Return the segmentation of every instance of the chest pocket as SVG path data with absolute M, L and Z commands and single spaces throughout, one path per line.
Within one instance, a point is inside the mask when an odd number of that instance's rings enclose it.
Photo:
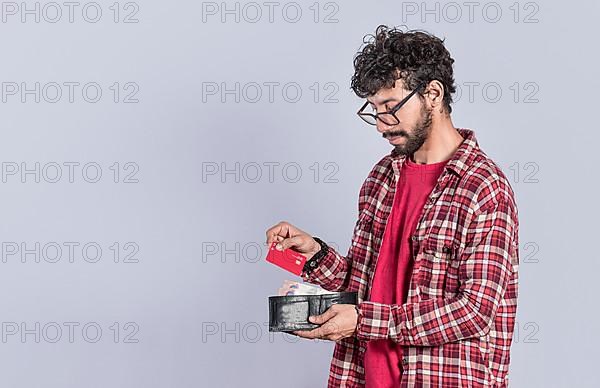
M 422 297 L 425 299 L 456 296 L 459 286 L 458 277 L 458 273 L 460 261 L 458 256 L 459 244 L 454 237 L 449 237 L 445 236 L 440 238 L 432 237 L 426 238 L 422 243 L 416 258 L 416 265 L 418 266 L 416 284 Z

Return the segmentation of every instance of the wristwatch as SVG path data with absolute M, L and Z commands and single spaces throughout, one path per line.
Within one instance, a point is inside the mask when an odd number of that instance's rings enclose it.
M 305 263 L 303 270 L 308 274 L 318 266 L 321 259 L 326 256 L 329 251 L 329 248 L 327 244 L 317 237 L 312 236 L 315 241 L 322 247 L 316 254 L 314 254 L 312 258 Z

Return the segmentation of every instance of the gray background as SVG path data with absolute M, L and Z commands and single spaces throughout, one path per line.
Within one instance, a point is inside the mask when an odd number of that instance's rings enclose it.
M 55 6 L 40 2 L 39 19 L 2 2 L 0 79 L 5 93 L 0 104 L 1 214 L 0 313 L 2 323 L 0 387 L 325 387 L 334 344 L 267 332 L 267 296 L 275 294 L 285 279 L 299 279 L 265 262 L 264 230 L 283 219 L 347 252 L 357 212 L 358 189 L 375 162 L 391 150 L 388 142 L 354 115 L 361 102 L 349 89 L 353 58 L 364 36 L 383 24 L 423 28 L 443 38 L 456 61 L 455 75 L 462 92 L 454 106 L 454 125 L 473 129 L 483 150 L 503 168 L 516 192 L 521 226 L 520 298 L 510 374 L 512 387 L 597 387 L 597 297 L 596 203 L 597 125 L 590 119 L 596 111 L 597 33 L 593 26 L 599 7 L 596 2 L 476 3 L 470 18 L 468 5 L 427 2 L 322 2 L 276 3 L 271 21 L 268 6 L 242 3 L 224 3 L 233 13 L 223 13 L 223 4 L 187 1 L 119 3 L 118 23 L 110 0 L 89 5 L 78 3 L 70 23 L 68 8 L 61 3 L 62 17 L 58 18 Z M 96 103 L 94 89 L 81 90 L 87 83 L 97 83 L 103 94 Z M 65 82 L 79 82 L 71 103 Z M 103 249 L 96 263 L 94 249 L 81 253 L 84 245 Z M 77 163 L 71 183 L 65 163 Z M 33 250 L 38 242 L 41 252 L 21 256 L 22 248 Z M 125 263 L 123 257 L 137 246 L 139 251 Z M 71 261 L 65 244 L 76 243 Z M 56 84 L 61 85 L 62 96 L 54 103 Z M 119 243 L 119 263 L 114 262 L 115 241 Z M 270 100 L 267 84 L 278 83 Z M 38 162 L 39 173 L 22 174 L 23 167 L 34 171 Z M 96 8 L 102 9 L 101 19 L 94 23 Z M 93 184 L 98 166 L 103 175 Z M 477 85 L 469 97 L 467 85 Z M 58 165 L 63 175 L 54 180 Z M 217 84 L 217 94 L 206 93 Z

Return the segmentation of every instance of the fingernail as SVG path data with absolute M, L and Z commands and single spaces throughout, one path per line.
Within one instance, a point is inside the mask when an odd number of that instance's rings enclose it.
M 276 246 L 276 247 L 278 250 L 282 250 L 282 245 L 278 243 Z
M 315 317 L 313 316 L 309 316 L 309 322 L 314 323 L 315 319 Z

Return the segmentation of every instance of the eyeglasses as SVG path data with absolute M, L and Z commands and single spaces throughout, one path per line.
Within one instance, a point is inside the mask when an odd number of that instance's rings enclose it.
M 361 107 L 357 113 L 361 119 L 371 125 L 376 125 L 378 119 L 385 124 L 390 126 L 399 124 L 399 120 L 395 114 L 404 104 L 406 104 L 411 97 L 424 86 L 428 83 L 422 82 L 409 94 L 390 110 L 385 112 L 372 114 L 374 113 L 363 112 L 367 107 L 371 103 L 367 100 L 364 105 Z

